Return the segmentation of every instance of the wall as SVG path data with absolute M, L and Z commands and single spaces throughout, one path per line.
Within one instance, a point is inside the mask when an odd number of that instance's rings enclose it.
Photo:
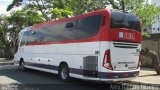
M 5 58 L 6 54 L 5 56 L 5 48 L 4 47 L 0 47 L 0 58 Z
M 150 39 L 146 40 L 143 40 L 142 45 L 143 50 L 145 48 L 149 48 L 149 50 L 155 51 L 158 55 L 159 59 L 160 57 L 160 39 L 152 40 L 154 39 Z M 142 56 L 142 66 L 145 67 L 153 67 L 151 58 L 146 57 Z

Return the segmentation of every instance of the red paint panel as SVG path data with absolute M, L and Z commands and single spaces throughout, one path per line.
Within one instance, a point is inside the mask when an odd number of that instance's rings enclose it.
M 136 32 L 136 31 L 123 28 L 121 29 L 113 29 L 109 31 L 109 41 L 132 41 L 130 42 L 134 41 L 133 42 L 141 43 L 142 41 L 141 32 Z M 123 33 L 121 36 L 120 33 Z

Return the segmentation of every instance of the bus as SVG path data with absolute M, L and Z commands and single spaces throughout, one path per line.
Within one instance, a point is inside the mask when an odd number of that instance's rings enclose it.
M 139 73 L 141 61 L 140 62 L 141 40 L 142 40 L 141 35 L 141 22 L 138 16 L 129 12 L 119 11 L 121 10 L 107 9 L 102 9 L 77 16 L 58 20 L 41 23 L 33 26 L 28 27 L 24 29 L 19 33 L 18 44 L 18 49 L 14 56 L 14 65 L 19 67 L 23 70 L 28 69 L 33 69 L 51 73 L 58 74 L 62 81 L 69 81 L 70 77 L 77 78 L 85 80 L 102 81 L 106 82 L 109 81 L 113 82 L 131 80 L 137 77 Z

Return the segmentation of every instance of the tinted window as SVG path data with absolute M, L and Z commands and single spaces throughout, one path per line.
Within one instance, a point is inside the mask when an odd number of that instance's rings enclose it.
M 126 28 L 135 30 L 139 32 L 141 31 L 140 27 L 140 23 L 139 18 L 135 15 L 130 13 L 126 13 L 117 11 L 112 11 L 111 14 L 111 29 L 116 28 Z
M 60 23 L 58 24 L 45 27 L 38 30 L 34 30 L 26 31 L 24 34 L 22 42 L 23 44 L 25 43 L 29 44 L 27 43 L 38 42 L 45 42 L 60 41 L 71 40 L 82 39 L 87 38 L 93 36 L 98 33 L 101 23 L 102 16 L 100 15 L 94 15 L 96 16 L 92 16 L 77 20 L 68 22 Z M 72 26 L 71 26 L 68 25 L 71 24 L 72 22 Z M 67 25 L 69 26 L 67 27 L 66 27 Z
M 78 21 L 72 21 L 73 25 L 73 27 L 66 28 L 68 27 L 65 26 L 69 23 L 72 23 L 70 22 L 64 23 L 62 24 L 62 28 L 61 35 L 60 35 L 63 40 L 75 40 L 76 38 L 77 33 L 76 32 L 74 28 L 76 27 L 76 22 Z
M 57 24 L 59 25 L 53 25 L 48 27 L 42 28 L 43 29 L 38 31 L 42 34 L 43 34 L 43 40 L 41 40 L 46 42 L 47 41 L 60 41 L 61 40 L 60 36 L 61 32 L 61 24 Z
M 29 35 L 29 33 L 28 35 L 29 31 L 25 31 L 23 34 L 23 36 L 21 40 L 20 46 L 26 45 L 25 44 L 28 40 L 27 39 Z
M 32 40 L 31 38 L 32 42 L 34 38 L 36 40 L 33 42 L 43 42 L 58 41 L 71 40 L 75 40 L 76 38 L 76 33 L 73 28 L 75 27 L 67 28 L 66 29 L 66 24 L 68 23 L 62 23 L 64 24 L 59 24 L 50 26 L 37 30 L 35 30 L 35 34 L 32 34 Z M 75 22 L 77 21 L 73 21 L 73 25 Z
M 22 38 L 20 46 L 31 43 L 36 42 L 38 42 L 37 37 L 39 37 L 39 35 L 37 35 L 35 31 L 31 30 L 29 31 L 25 31 Z
M 82 39 L 90 37 L 96 35 L 98 33 L 101 23 L 102 15 L 93 15 L 95 16 L 90 16 L 79 20 L 78 23 L 78 25 L 76 29 L 78 34 L 78 39 Z

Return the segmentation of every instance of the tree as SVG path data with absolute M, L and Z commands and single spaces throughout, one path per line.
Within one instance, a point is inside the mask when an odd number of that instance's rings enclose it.
M 8 57 L 6 58 L 11 58 L 13 57 L 13 53 L 11 53 L 11 49 L 13 45 L 13 42 L 11 41 L 16 40 L 14 39 L 18 37 L 18 34 L 20 31 L 21 30 L 25 27 L 31 26 L 35 24 L 40 23 L 45 21 L 41 15 L 39 14 L 38 13 L 38 12 L 23 10 L 20 10 L 12 12 L 10 16 L 0 15 L 0 41 L 5 48 L 6 46 L 6 50 L 8 54 L 7 55 Z
M 108 5 L 108 4 L 107 0 L 70 0 L 70 2 L 68 2 L 68 6 L 70 7 L 71 11 L 73 11 L 74 15 L 78 15 L 82 14 L 86 12 L 95 11 L 93 10 L 103 9 L 107 7 Z
M 14 38 L 17 37 L 18 32 L 21 32 L 19 31 L 26 27 L 31 26 L 38 23 L 44 22 L 44 21 L 41 15 L 38 14 L 38 12 L 25 10 L 17 10 L 19 11 L 15 11 L 10 14 L 12 15 L 7 17 L 7 21 L 8 21 L 11 27 L 10 29 L 11 29 L 10 35 Z
M 6 53 L 8 57 L 8 58 L 12 58 L 13 56 L 12 57 L 10 46 L 11 48 L 11 42 L 8 40 L 7 35 L 9 31 L 9 26 L 8 28 L 9 24 L 10 23 L 8 23 L 5 15 L 0 15 L 0 41 L 2 45 L 2 46 L 6 47 L 7 52 Z
M 94 0 L 96 1 L 90 0 L 30 0 L 25 3 L 24 3 L 27 10 L 35 10 L 41 12 L 41 13 L 45 19 L 46 21 L 53 20 L 57 19 L 64 18 L 71 16 L 78 15 L 82 14 L 82 13 L 91 11 L 103 8 L 105 8 L 107 4 L 107 1 L 105 0 Z M 22 2 L 23 4 L 22 0 L 13 0 L 12 4 L 9 5 L 7 10 L 11 10 L 13 7 L 18 5 L 19 6 Z
M 149 4 L 145 1 L 147 0 L 30 0 L 25 3 L 26 4 L 26 8 L 31 11 L 31 10 L 35 10 L 41 12 L 41 13 L 47 22 L 48 21 L 52 19 L 54 19 L 53 20 L 70 16 L 79 15 L 83 13 L 92 11 L 94 10 L 106 8 L 106 7 L 111 5 L 114 9 L 119 9 L 132 12 L 136 14 L 141 17 L 143 28 L 144 28 L 149 26 L 155 22 L 155 19 L 154 19 L 160 11 L 160 8 L 155 6 L 154 4 Z M 12 9 L 15 6 L 23 5 L 22 0 L 13 0 L 12 4 L 8 6 L 8 10 Z
M 68 6 L 67 7 L 68 3 L 67 5 L 68 0 L 31 0 L 27 1 L 24 3 L 23 2 L 22 0 L 13 0 L 12 4 L 9 5 L 7 9 L 8 11 L 12 9 L 13 7 L 18 5 L 19 7 L 20 3 L 22 6 L 22 3 L 26 5 L 24 6 L 26 7 L 23 7 L 29 11 L 36 11 L 40 12 L 45 20 L 48 21 L 52 19 L 54 19 L 68 17 L 68 15 L 72 15 L 73 14 L 72 11 L 71 12 Z

